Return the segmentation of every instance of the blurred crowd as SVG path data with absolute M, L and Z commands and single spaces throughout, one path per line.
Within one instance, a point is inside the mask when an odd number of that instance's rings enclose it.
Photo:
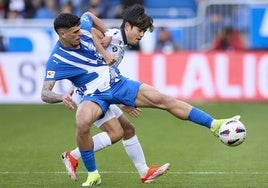
M 137 3 L 145 5 L 149 1 L 143 0 L 0 0 L 0 19 L 14 20 L 15 19 L 51 19 L 61 12 L 66 12 L 75 14 L 79 16 L 86 11 L 90 11 L 101 19 L 114 19 L 121 18 L 122 11 L 127 7 L 133 4 Z M 248 26 L 247 13 L 247 6 L 239 7 L 231 5 L 226 6 L 212 5 L 207 8 L 205 21 L 202 26 L 201 32 L 205 34 L 200 38 L 202 46 L 197 48 L 204 50 L 243 50 L 247 48 L 247 44 L 245 38 L 247 35 Z M 156 28 L 156 43 L 154 49 L 157 52 L 163 52 L 170 53 L 174 51 L 188 49 L 197 49 L 196 43 L 195 43 L 197 35 L 200 31 L 197 26 L 193 31 L 194 32 L 184 36 L 185 41 L 189 41 L 186 45 L 179 42 L 178 37 L 174 38 L 173 34 L 178 31 L 172 31 L 165 27 Z M 2 40 L 0 32 L 0 51 L 4 51 L 4 46 Z M 140 46 L 132 47 L 132 50 L 140 50 Z M 196 3 L 203 1 L 201 0 L 195 0 Z
M 135 3 L 143 4 L 143 0 L 0 0 L 0 19 L 16 19 L 20 18 L 31 19 L 48 19 L 53 18 L 60 12 L 68 12 L 73 13 L 77 15 L 81 15 L 85 11 L 89 10 L 91 11 L 100 18 L 120 18 L 122 10 L 127 6 L 131 5 Z

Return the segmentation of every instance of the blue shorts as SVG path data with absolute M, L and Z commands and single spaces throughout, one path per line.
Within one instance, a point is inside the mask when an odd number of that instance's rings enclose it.
M 124 78 L 119 81 L 113 84 L 111 88 L 109 90 L 102 92 L 99 93 L 97 92 L 93 94 L 84 96 L 82 101 L 87 100 L 97 103 L 101 108 L 103 112 L 103 114 L 105 114 L 111 104 L 123 104 L 127 106 L 130 106 L 135 107 L 135 103 L 136 99 L 140 86 L 142 83 L 140 82 L 127 79 Z

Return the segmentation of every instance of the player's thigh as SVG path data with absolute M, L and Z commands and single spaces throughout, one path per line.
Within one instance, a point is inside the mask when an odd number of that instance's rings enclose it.
M 101 116 L 102 112 L 102 111 L 98 104 L 95 103 L 90 101 L 84 101 L 78 106 L 76 114 L 76 123 L 78 127 L 80 126 L 84 126 L 86 125 L 90 127 L 96 119 L 97 119 Z
M 147 84 L 143 83 L 140 87 L 137 95 L 135 103 L 137 107 L 151 107 L 164 108 L 165 103 L 164 103 L 166 96 L 167 98 L 169 97 L 161 93 L 153 87 Z

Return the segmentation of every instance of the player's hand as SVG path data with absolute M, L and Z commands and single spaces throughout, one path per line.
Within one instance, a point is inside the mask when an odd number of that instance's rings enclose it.
M 111 65 L 116 62 L 116 58 L 115 55 L 107 53 L 104 55 L 104 58 L 105 62 L 109 65 Z
M 106 36 L 102 38 L 101 41 L 101 45 L 105 48 L 107 48 L 111 42 L 112 38 L 111 36 Z
M 74 91 L 75 90 L 71 90 L 70 92 L 64 95 L 63 94 L 62 101 L 67 108 L 71 110 L 74 110 L 75 109 L 74 105 L 75 103 L 72 99 L 72 95 Z
M 140 108 L 130 107 L 132 106 L 119 105 L 122 110 L 127 113 L 131 116 L 133 117 L 137 117 L 136 118 L 140 116 L 141 110 Z

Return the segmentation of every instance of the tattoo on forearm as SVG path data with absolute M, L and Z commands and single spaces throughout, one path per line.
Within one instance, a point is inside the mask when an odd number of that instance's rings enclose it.
M 58 103 L 62 102 L 62 95 L 60 94 L 58 94 L 52 91 L 53 88 L 55 84 L 55 81 L 46 81 L 45 83 L 44 81 L 43 87 L 41 93 L 41 98 L 44 102 L 49 103 Z

